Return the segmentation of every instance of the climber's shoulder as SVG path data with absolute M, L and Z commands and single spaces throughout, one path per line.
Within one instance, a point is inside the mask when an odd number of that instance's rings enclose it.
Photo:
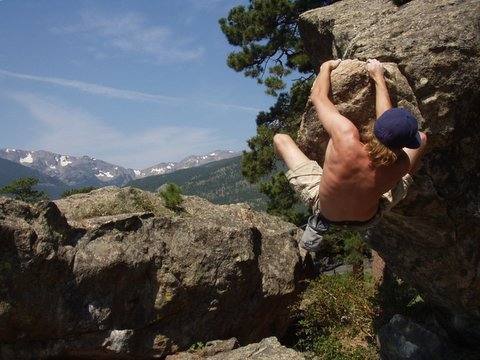
M 352 151 L 357 150 L 358 146 L 363 146 L 360 141 L 360 135 L 358 129 L 349 121 L 341 127 L 339 127 L 339 131 L 337 132 L 336 136 L 331 136 L 336 149 L 342 151 L 348 150 Z

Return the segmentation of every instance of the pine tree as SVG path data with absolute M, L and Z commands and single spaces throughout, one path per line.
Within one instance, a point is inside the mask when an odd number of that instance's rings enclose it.
M 33 189 L 33 187 L 37 185 L 39 181 L 38 179 L 31 177 L 25 177 L 13 181 L 7 185 L 0 189 L 0 194 L 4 194 L 12 197 L 19 200 L 31 203 L 35 203 L 39 201 L 45 200 L 49 199 L 45 192 Z
M 87 187 L 76 188 L 68 190 L 67 190 L 62 193 L 61 198 L 65 198 L 75 194 L 88 193 L 98 188 L 93 186 L 89 186 Z
M 297 224 L 304 222 L 307 214 L 298 211 L 298 200 L 293 192 L 282 192 L 277 190 L 286 188 L 286 179 L 278 174 L 278 161 L 275 157 L 273 149 L 273 135 L 279 132 L 286 133 L 295 138 L 299 127 L 301 115 L 304 111 L 315 72 L 305 51 L 298 30 L 297 19 L 302 12 L 331 3 L 332 1 L 310 0 L 250 0 L 249 6 L 238 6 L 231 9 L 227 17 L 219 20 L 221 29 L 230 44 L 235 46 L 239 49 L 229 54 L 227 61 L 228 66 L 238 72 L 243 72 L 245 76 L 253 78 L 266 87 L 266 93 L 276 97 L 276 103 L 267 111 L 260 112 L 256 118 L 257 134 L 248 141 L 249 151 L 244 152 L 242 160 L 242 173 L 250 183 L 260 183 L 260 188 L 270 199 L 268 206 L 269 211 Z M 292 80 L 287 76 L 298 73 L 298 78 Z M 286 87 L 289 78 L 290 88 Z
M 163 188 L 160 192 L 160 196 L 164 199 L 166 207 L 172 210 L 177 211 L 181 210 L 180 206 L 183 201 L 181 188 L 174 183 L 170 183 L 163 187 Z

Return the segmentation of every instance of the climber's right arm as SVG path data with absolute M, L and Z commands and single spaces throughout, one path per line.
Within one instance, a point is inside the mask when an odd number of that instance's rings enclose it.
M 391 100 L 390 99 L 386 82 L 384 76 L 384 69 L 382 63 L 375 59 L 368 59 L 367 62 L 366 68 L 370 76 L 375 83 L 376 93 L 376 117 L 377 119 L 386 111 L 392 108 Z
M 358 136 L 358 131 L 352 122 L 347 118 L 340 114 L 336 107 L 330 100 L 328 96 L 330 89 L 330 72 L 339 65 L 340 60 L 331 60 L 322 64 L 320 71 L 312 87 L 310 98 L 315 108 L 318 118 L 334 143 L 339 143 L 337 142 L 347 140 L 352 136 Z

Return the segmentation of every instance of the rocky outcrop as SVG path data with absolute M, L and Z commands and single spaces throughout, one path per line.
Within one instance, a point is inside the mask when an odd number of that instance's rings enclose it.
M 105 188 L 86 194 L 79 194 L 55 202 L 33 206 L 6 198 L 0 198 L 0 355 L 2 359 L 36 358 L 50 356 L 70 356 L 90 358 L 160 358 L 198 342 L 235 336 L 243 345 L 272 335 L 282 336 L 290 322 L 289 309 L 301 287 L 302 260 L 297 247 L 298 228 L 275 217 L 253 211 L 246 205 L 215 205 L 196 197 L 184 197 L 184 212 L 174 213 L 163 206 L 161 198 L 154 194 L 131 188 Z
M 219 349 L 219 345 L 227 346 L 227 349 L 233 344 L 232 340 L 211 345 L 207 344 L 206 348 L 195 352 L 185 352 L 170 356 L 168 356 L 166 360 L 240 360 L 248 359 L 257 360 L 303 360 L 307 359 L 304 355 L 292 349 L 287 348 L 281 345 L 275 337 L 271 337 L 262 340 L 262 342 L 250 344 L 246 346 L 235 349 L 225 350 Z M 212 354 L 212 349 L 215 354 Z
M 382 257 L 393 271 L 416 287 L 427 301 L 442 310 L 442 318 L 446 328 L 461 335 L 463 341 L 480 344 L 480 210 L 480 183 L 475 174 L 480 167 L 480 153 L 476 150 L 480 143 L 479 89 L 480 77 L 480 2 L 476 0 L 447 0 L 427 1 L 413 0 L 399 7 L 389 0 L 343 0 L 328 6 L 303 13 L 300 19 L 300 30 L 307 50 L 316 66 L 328 59 L 337 57 L 363 60 L 376 58 L 386 62 L 388 83 L 396 105 L 408 107 L 418 115 L 421 128 L 429 134 L 429 147 L 422 170 L 415 176 L 415 184 L 406 200 L 392 213 L 387 216 L 370 238 L 371 245 Z M 347 61 L 332 73 L 333 98 L 352 121 L 361 124 L 373 116 L 373 90 L 362 64 L 357 61 Z M 313 124 L 311 109 L 306 112 L 299 136 L 300 144 L 311 157 L 321 160 L 321 152 L 312 148 L 312 144 L 325 138 L 318 124 Z
M 205 344 L 198 344 L 197 349 L 194 346 L 185 352 L 181 352 L 176 354 L 167 356 L 165 360 L 181 360 L 196 359 L 196 360 L 210 357 L 221 353 L 225 353 L 238 348 L 239 346 L 238 342 L 236 338 L 232 338 L 227 340 L 216 340 L 210 341 Z
M 393 316 L 389 323 L 382 327 L 379 332 L 378 337 L 380 345 L 380 351 L 382 359 L 409 360 L 421 360 L 425 359 L 432 360 L 445 360 L 450 359 L 455 355 L 447 353 L 447 349 L 442 339 L 436 334 L 405 317 L 398 314 Z

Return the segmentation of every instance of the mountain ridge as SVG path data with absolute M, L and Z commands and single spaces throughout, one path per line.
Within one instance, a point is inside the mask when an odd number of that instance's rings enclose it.
M 249 183 L 244 179 L 241 170 L 241 156 L 236 156 L 231 158 L 215 161 L 199 166 L 182 169 L 166 174 L 150 176 L 130 181 L 127 185 L 154 192 L 161 188 L 164 184 L 172 182 L 180 186 L 184 194 L 189 195 L 196 195 L 206 199 L 216 204 L 227 204 L 245 202 L 249 204 L 253 209 L 266 211 L 267 197 L 260 193 L 257 186 Z
M 231 150 L 216 150 L 208 154 L 198 155 L 190 155 L 177 162 L 163 162 L 146 168 L 142 170 L 127 168 L 85 155 L 81 156 L 75 156 L 57 153 L 44 150 L 27 150 L 8 148 L 4 148 L 0 150 L 0 157 L 23 166 L 36 170 L 43 174 L 57 179 L 69 187 L 78 187 L 91 186 L 100 187 L 112 185 L 122 186 L 133 180 L 145 177 L 150 175 L 165 174 L 181 169 L 193 167 L 239 155 L 241 153 Z
M 37 178 L 39 182 L 36 189 L 46 192 L 52 198 L 59 198 L 63 192 L 69 188 L 66 184 L 57 179 L 44 174 L 39 171 L 22 165 L 6 159 L 0 158 L 0 188 L 11 182 L 20 178 L 29 177 Z

